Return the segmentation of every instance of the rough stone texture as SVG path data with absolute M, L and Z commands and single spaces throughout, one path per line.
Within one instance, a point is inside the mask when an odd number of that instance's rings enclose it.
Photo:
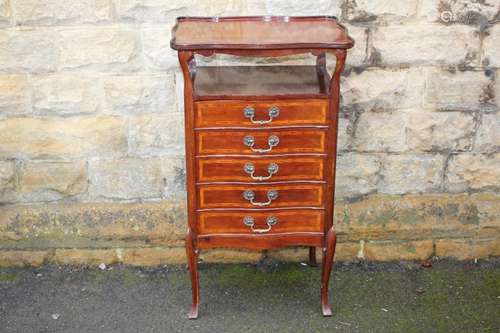
M 144 57 L 147 69 L 162 71 L 178 67 L 178 62 L 177 53 L 170 48 L 171 32 L 162 25 L 160 26 L 153 25 L 151 26 L 146 26 L 142 28 L 143 48 Z
M 139 34 L 137 30 L 126 28 L 113 28 L 88 28 L 84 29 L 78 28 L 66 29 L 60 31 L 61 38 L 59 45 L 59 50 L 61 67 L 67 69 L 93 68 L 105 71 L 123 70 L 125 71 L 136 70 L 141 62 L 139 54 L 140 48 Z
M 431 70 L 427 72 L 426 87 L 424 97 L 424 106 L 441 110 L 452 110 L 450 111 L 460 110 L 467 111 L 485 109 L 491 108 L 493 98 L 490 91 L 491 79 L 481 71 L 470 71 L 466 72 L 438 70 Z
M 465 151 L 471 149 L 474 136 L 475 124 L 475 119 L 474 114 L 462 112 L 430 112 L 419 110 L 412 110 L 409 115 L 406 132 L 407 144 L 411 150 L 428 152 L 433 151 Z
M 347 30 L 350 36 L 355 40 L 355 44 L 353 48 L 349 52 L 347 58 L 346 67 L 352 67 L 361 66 L 366 63 L 367 59 L 368 35 L 368 29 L 363 27 L 359 27 L 352 25 L 346 25 Z
M 158 159 L 123 159 L 121 160 L 103 160 L 91 161 L 89 164 L 90 194 L 94 199 L 104 198 L 113 199 L 160 198 L 163 181 L 163 177 L 160 160 Z
M 81 0 L 68 3 L 57 0 L 12 0 L 12 5 L 16 15 L 16 24 L 21 25 L 44 25 L 63 24 L 75 22 L 93 23 L 111 20 L 111 4 L 110 0 Z
M 0 0 L 0 26 L 6 26 L 10 24 L 11 18 L 11 12 L 9 4 L 9 0 Z
M 451 23 L 474 25 L 480 25 L 495 18 L 500 9 L 500 4 L 495 0 L 476 1 L 462 0 L 447 0 L 443 1 L 429 0 L 422 0 L 420 12 L 422 17 L 432 22 Z
M 449 191 L 456 192 L 471 190 L 478 190 L 491 188 L 500 189 L 500 153 L 495 153 L 490 155 L 484 154 L 463 154 L 453 155 L 448 163 L 447 186 Z
M 26 76 L 22 75 L 2 75 L 0 78 L 0 117 L 3 116 L 18 115 L 27 114 L 31 112 L 30 100 L 28 84 Z
M 486 114 L 482 115 L 481 123 L 478 128 L 474 147 L 474 151 L 479 152 L 498 152 L 500 148 L 500 112 L 490 114 Z
M 453 240 L 444 239 L 436 242 L 436 255 L 440 257 L 452 257 L 461 260 L 476 258 L 484 258 L 490 256 L 500 256 L 500 241 L 497 239 L 474 239 L 470 240 L 460 239 L 451 239 Z
M 117 252 L 117 250 L 113 249 L 56 249 L 54 252 L 54 256 L 49 261 L 59 264 L 66 265 L 74 265 L 97 266 L 101 264 L 109 265 L 119 263 Z
M 30 250 L 24 251 L 0 251 L 0 266 L 21 267 L 28 266 L 37 267 L 45 264 L 50 257 L 52 253 L 51 251 L 34 251 Z
M 377 188 L 377 183 L 380 177 L 380 161 L 378 156 L 370 155 L 363 155 L 352 153 L 338 155 L 337 162 L 336 189 L 336 194 L 338 198 L 347 197 L 353 197 L 376 192 Z
M 377 52 L 380 63 L 391 65 L 409 64 L 442 65 L 446 64 L 459 65 L 466 65 L 476 63 L 478 59 L 479 45 L 480 44 L 478 36 L 474 32 L 474 28 L 460 25 L 454 26 L 416 25 L 396 25 L 392 26 L 381 26 L 374 32 L 373 45 Z
M 56 46 L 58 33 L 52 30 L 50 34 L 46 31 L 31 29 L 23 29 L 21 30 L 6 30 L 0 31 L 0 71 L 5 72 L 45 72 L 54 71 L 57 66 L 59 55 Z
M 248 13 L 258 12 L 262 15 L 290 15 L 288 16 L 296 15 L 300 12 L 303 15 L 318 15 L 318 13 L 323 13 L 323 15 L 329 15 L 340 16 L 340 5 L 341 1 L 337 0 L 319 0 L 314 2 L 314 5 L 308 2 L 299 0 L 286 0 L 264 1 L 258 1 L 254 0 L 249 2 Z
M 249 262 L 258 262 L 262 257 L 262 251 L 240 250 L 217 249 L 201 250 L 199 256 L 199 260 L 203 262 L 226 262 L 230 263 Z
M 129 153 L 133 155 L 153 155 L 169 153 L 179 154 L 183 154 L 184 148 L 184 123 L 183 114 L 175 114 L 166 115 L 147 115 L 129 118 Z M 164 130 L 168 127 L 169 131 Z
M 496 24 L 491 27 L 488 31 L 488 35 L 485 38 L 483 44 L 483 63 L 487 64 L 487 65 L 495 67 L 500 68 L 500 60 L 498 56 L 500 53 L 500 25 Z
M 126 142 L 124 120 L 116 117 L 92 117 L 90 118 L 51 119 L 37 118 L 13 118 L 0 120 L 0 158 L 45 158 L 49 157 L 60 158 L 66 158 L 86 156 L 105 155 L 109 156 L 120 155 L 126 151 Z
M 115 9 L 117 15 L 120 20 L 128 21 L 149 22 L 158 22 L 171 23 L 178 16 L 183 16 L 191 13 L 190 8 L 197 6 L 196 1 L 192 0 L 162 1 L 156 0 L 114 0 Z
M 430 239 L 425 241 L 419 241 L 399 243 L 391 242 L 368 242 L 364 244 L 364 258 L 368 260 L 379 261 L 408 260 L 420 260 L 429 258 L 433 253 L 433 243 Z
M 81 75 L 69 74 L 64 74 L 60 75 L 38 76 L 33 78 L 33 108 L 36 113 L 50 115 L 90 114 L 99 110 L 101 103 L 99 98 L 101 87 L 98 79 L 94 77 L 86 77 Z
M 87 189 L 87 170 L 85 162 L 28 162 L 21 165 L 19 172 L 19 191 L 24 201 L 34 202 L 39 201 L 52 201 L 85 193 Z
M 407 70 L 392 70 L 372 69 L 366 70 L 358 74 L 354 71 L 348 76 L 343 78 L 341 83 L 342 99 L 342 105 L 345 107 L 367 110 L 374 109 L 378 110 L 383 109 L 397 109 L 413 107 L 420 105 L 424 82 L 421 68 Z
M 4 161 L 0 161 L 0 203 L 12 201 L 14 195 L 14 191 L 16 187 L 17 181 L 14 164 L 11 162 Z
M 353 141 L 353 149 L 358 151 L 373 152 L 401 152 L 407 150 L 407 146 L 405 140 L 405 125 L 407 121 L 407 115 L 401 111 L 380 112 L 368 111 L 361 114 L 356 126 Z
M 391 194 L 417 193 L 422 192 L 431 192 L 439 190 L 442 184 L 443 171 L 444 167 L 444 157 L 440 155 L 419 155 L 410 154 L 406 155 L 385 155 L 382 162 L 382 179 L 380 187 L 380 191 L 384 193 Z
M 376 2 L 368 0 L 346 0 L 343 5 L 346 11 L 345 16 L 348 21 L 357 22 L 368 22 L 378 20 L 383 20 L 406 19 L 416 14 L 418 0 L 410 0 L 406 1 L 390 0 L 376 1 Z
M 120 255 L 121 261 L 125 264 L 135 266 L 157 266 L 167 264 L 181 264 L 186 263 L 186 252 L 184 247 L 178 247 L 176 248 L 146 248 L 124 249 Z
M 173 78 L 173 74 L 169 72 L 169 75 L 159 75 L 153 76 L 149 75 L 119 76 L 109 76 L 104 79 L 105 109 L 105 113 L 116 114 L 130 113 L 134 114 L 155 112 L 162 113 L 176 111 Z

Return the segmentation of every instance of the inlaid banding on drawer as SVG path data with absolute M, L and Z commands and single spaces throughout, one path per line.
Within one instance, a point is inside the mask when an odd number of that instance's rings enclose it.
M 328 121 L 327 117 L 328 105 L 328 100 L 285 100 L 276 102 L 256 101 L 207 101 L 195 103 L 195 127 L 201 128 L 212 127 L 258 127 L 263 125 L 270 126 L 294 126 L 317 125 L 326 125 Z
M 262 155 L 266 154 L 295 153 L 324 153 L 326 150 L 326 130 L 320 129 L 303 129 L 301 130 L 279 129 L 273 130 L 229 130 L 219 131 L 213 130 L 201 131 L 196 131 L 197 155 L 222 154 L 253 154 Z
M 223 208 L 270 208 L 293 207 L 323 207 L 323 193 L 324 189 L 322 184 L 301 184 L 285 185 L 263 184 L 261 185 L 199 185 L 198 189 L 199 205 L 200 209 Z
M 199 234 L 219 234 L 230 233 L 247 234 L 266 233 L 271 234 L 297 232 L 323 232 L 323 222 L 324 212 L 321 210 L 285 210 L 287 211 L 259 212 L 244 212 L 234 211 L 228 212 L 212 211 L 202 212 L 198 213 L 199 219 L 198 230 Z M 254 221 L 253 227 L 244 223 L 246 218 Z M 275 223 L 269 228 L 268 221 L 273 218 Z
M 320 157 L 252 157 L 223 158 L 206 157 L 197 159 L 198 167 L 198 182 L 251 182 L 268 181 L 272 182 L 277 181 L 299 181 L 310 180 L 319 181 L 323 180 L 324 166 L 324 159 Z

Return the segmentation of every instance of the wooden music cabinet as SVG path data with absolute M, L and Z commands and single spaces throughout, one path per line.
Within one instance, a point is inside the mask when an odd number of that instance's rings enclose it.
M 315 264 L 315 248 L 320 247 L 323 252 L 321 286 L 321 302 L 323 315 L 328 316 L 332 314 L 328 299 L 328 287 L 336 241 L 333 218 L 340 76 L 345 63 L 347 50 L 353 46 L 353 41 L 334 17 L 283 17 L 266 16 L 262 17 L 179 17 L 172 32 L 171 47 L 177 51 L 184 79 L 184 93 L 188 223 L 186 246 L 192 289 L 192 306 L 188 318 L 197 318 L 199 302 L 199 282 L 197 264 L 199 249 L 227 247 L 265 250 L 289 246 L 309 246 L 309 260 Z M 225 54 L 249 57 L 277 57 L 311 52 L 316 58 L 316 65 L 304 66 L 196 66 L 195 55 Z M 336 61 L 331 79 L 326 67 L 326 53 L 334 54 Z

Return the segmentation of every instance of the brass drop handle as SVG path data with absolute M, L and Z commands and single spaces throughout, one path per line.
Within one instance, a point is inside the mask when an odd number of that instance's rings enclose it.
M 250 106 L 246 106 L 243 111 L 244 117 L 250 119 L 250 120 L 253 124 L 257 124 L 261 125 L 270 123 L 274 120 L 273 119 L 279 116 L 280 110 L 277 106 L 273 106 L 268 109 L 268 113 L 269 119 L 267 120 L 256 120 L 254 119 L 255 115 L 255 110 L 254 108 Z
M 269 164 L 267 169 L 268 173 L 268 176 L 256 176 L 254 175 L 255 171 L 255 167 L 253 163 L 246 163 L 244 166 L 244 171 L 248 174 L 249 174 L 252 179 L 260 181 L 266 180 L 270 179 L 273 175 L 277 173 L 279 168 L 277 164 L 275 163 L 271 163 Z
M 243 222 L 246 226 L 250 227 L 253 232 L 256 233 L 266 233 L 270 231 L 271 231 L 273 225 L 276 225 L 278 222 L 278 218 L 274 216 L 270 216 L 266 218 L 266 222 L 268 226 L 267 228 L 263 229 L 254 228 L 255 224 L 255 221 L 253 217 L 249 216 L 245 216 L 243 220 Z
M 268 202 L 256 202 L 254 201 L 255 197 L 255 192 L 251 190 L 244 190 L 243 195 L 244 199 L 249 201 L 252 205 L 261 207 L 264 206 L 269 206 L 272 202 L 274 200 L 278 198 L 278 192 L 275 190 L 269 190 L 267 193 Z
M 273 147 L 277 146 L 279 142 L 279 137 L 275 135 L 271 135 L 268 139 L 268 143 L 269 147 L 267 148 L 254 148 L 255 142 L 255 138 L 250 135 L 246 135 L 243 140 L 244 144 L 248 147 L 254 152 L 263 153 L 272 151 Z

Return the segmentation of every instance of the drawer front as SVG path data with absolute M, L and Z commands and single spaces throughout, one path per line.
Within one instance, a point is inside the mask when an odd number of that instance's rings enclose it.
M 269 208 L 292 207 L 323 207 L 323 193 L 324 189 L 322 184 L 305 184 L 283 185 L 261 184 L 263 185 L 198 185 L 199 205 L 200 209 L 221 208 Z
M 198 182 L 253 182 L 276 181 L 305 180 L 313 180 L 318 181 L 323 179 L 324 167 L 324 159 L 321 157 L 245 157 L 241 158 L 200 158 L 197 160 L 198 166 Z
M 328 100 L 294 100 L 273 102 L 257 101 L 207 101 L 195 103 L 195 127 L 201 128 L 210 127 L 247 127 L 274 126 L 307 125 L 327 125 L 328 119 L 327 120 Z
M 298 232 L 323 232 L 324 214 L 323 210 L 287 210 L 281 211 L 262 212 L 264 211 L 250 212 L 200 212 L 198 220 L 198 230 L 199 234 L 222 234 L 226 233 L 235 234 L 268 234 Z
M 260 155 L 286 153 L 326 153 L 326 130 L 320 129 L 286 130 L 264 130 L 250 131 L 233 130 L 215 131 L 196 131 L 197 155 L 222 154 L 255 154 Z

